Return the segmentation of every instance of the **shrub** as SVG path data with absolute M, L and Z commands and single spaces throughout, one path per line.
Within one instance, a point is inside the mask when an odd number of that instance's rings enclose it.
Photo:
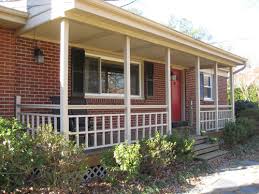
M 235 102 L 235 112 L 237 117 L 241 117 L 242 116 L 241 113 L 242 112 L 248 109 L 252 110 L 253 108 L 254 110 L 258 109 L 258 103 L 245 100 L 239 100 Z
M 142 142 L 141 145 L 141 152 L 143 156 L 142 165 L 143 170 L 147 172 L 152 172 L 152 169 L 155 173 L 156 172 L 161 168 L 163 168 L 167 166 L 174 161 L 176 157 L 175 152 L 175 142 L 171 142 L 165 137 L 167 136 L 162 136 L 157 132 L 154 138 L 149 139 Z
M 43 129 L 38 132 L 34 141 L 34 148 L 33 150 L 35 154 L 40 156 L 41 166 L 38 168 L 40 173 L 38 178 L 39 182 L 36 184 L 44 186 L 60 188 L 73 191 L 79 189 L 82 181 L 83 176 L 87 169 L 87 163 L 85 154 L 83 148 L 76 146 L 73 142 L 67 141 L 63 135 L 57 135 L 53 133 L 53 129 L 49 126 L 45 126 Z
M 102 153 L 101 160 L 101 164 L 107 169 L 111 176 L 116 176 L 120 175 L 121 172 L 125 173 L 126 178 L 129 179 L 136 177 L 139 175 L 140 165 L 142 157 L 140 153 L 140 144 L 129 144 L 125 143 L 127 144 L 122 144 L 118 145 L 114 148 Z
M 1 156 L 0 165 L 0 188 L 9 191 L 13 191 L 18 188 L 34 186 L 37 187 L 52 187 L 64 189 L 67 191 L 71 190 L 72 191 L 78 189 L 83 177 L 82 173 L 86 172 L 86 165 L 84 151 L 63 138 L 61 135 L 55 135 L 52 131 L 51 127 L 45 127 L 41 130 L 38 133 L 34 139 L 26 133 L 26 131 L 24 127 L 14 119 L 8 120 L 0 118 L 0 152 Z
M 227 123 L 226 123 L 223 133 L 223 139 L 225 144 L 230 145 L 235 145 L 237 142 L 237 136 L 236 123 L 234 122 L 229 122 Z
M 156 133 L 155 137 L 141 141 L 140 143 L 132 144 L 133 145 L 125 144 L 121 144 L 109 150 L 102 153 L 101 158 L 101 164 L 108 170 L 109 174 L 108 179 L 111 180 L 115 180 L 122 176 L 126 177 L 128 179 L 135 178 L 142 174 L 153 174 L 157 175 L 158 172 L 164 168 L 168 167 L 171 164 L 177 159 L 179 161 L 183 161 L 188 159 L 192 159 L 193 154 L 192 151 L 194 140 L 187 135 L 188 134 L 181 136 L 175 133 L 173 136 L 168 137 L 162 136 L 158 133 Z
M 25 131 L 24 127 L 14 119 L 7 120 L 0 117 L 0 153 L 1 157 L 0 162 L 0 187 L 5 190 L 11 191 L 18 187 L 24 186 L 29 178 L 34 167 L 37 166 L 38 162 L 32 149 L 34 144 L 32 140 Z
M 243 118 L 239 118 L 235 121 L 237 122 L 228 122 L 225 127 L 223 133 L 223 139 L 225 144 L 232 147 L 233 146 L 239 143 L 242 143 L 248 140 L 255 132 L 255 122 L 253 119 Z
M 193 146 L 195 142 L 196 141 L 192 138 L 186 133 L 185 133 L 181 135 L 177 132 L 175 130 L 171 136 L 168 136 L 168 139 L 169 141 L 174 143 L 175 145 L 175 150 L 176 160 L 179 161 L 183 161 L 181 162 L 192 160 L 193 158 Z
M 246 139 L 249 138 L 254 135 L 255 131 L 255 125 L 256 127 L 255 121 L 254 119 L 250 119 L 243 117 L 239 117 L 241 118 L 238 118 L 236 122 L 238 126 L 239 125 L 242 126 L 242 127 L 244 131 L 242 134 Z

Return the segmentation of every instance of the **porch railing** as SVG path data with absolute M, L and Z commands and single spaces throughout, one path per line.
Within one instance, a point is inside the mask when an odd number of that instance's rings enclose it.
M 218 126 L 216 126 L 216 114 L 215 105 L 201 105 L 200 118 L 200 129 L 203 131 L 207 131 L 218 130 L 224 128 L 226 123 L 232 120 L 232 112 L 231 105 L 219 105 L 218 116 Z
M 106 105 L 102 107 L 101 105 L 69 105 L 69 109 L 86 109 L 90 110 L 107 109 L 114 109 L 118 110 L 118 113 L 106 114 L 98 114 L 76 115 L 69 115 L 69 129 L 68 133 L 69 139 L 79 145 L 84 144 L 87 150 L 108 147 L 127 141 L 133 142 L 147 138 L 151 138 L 158 132 L 163 135 L 167 133 L 167 114 L 164 110 L 168 106 L 164 105 L 152 105 L 148 106 L 138 105 L 132 105 L 132 109 L 136 110 L 141 109 L 146 109 L 148 112 L 133 112 L 131 115 L 131 139 L 126 139 L 125 124 L 125 116 L 122 105 Z M 59 105 L 46 105 L 24 104 L 16 105 L 20 111 L 16 112 L 17 119 L 19 119 L 28 128 L 28 132 L 34 136 L 41 127 L 45 125 L 51 125 L 53 128 L 55 133 L 59 134 L 61 130 L 60 127 L 60 114 L 49 114 L 50 110 L 59 109 Z

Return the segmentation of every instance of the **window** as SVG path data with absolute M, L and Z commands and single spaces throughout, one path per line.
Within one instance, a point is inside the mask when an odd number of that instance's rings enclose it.
M 102 83 L 102 93 L 121 94 L 125 93 L 124 92 L 124 76 L 123 65 L 121 64 L 109 61 L 102 60 L 101 67 Z
M 84 78 L 85 92 L 88 93 L 99 93 L 100 91 L 99 83 L 100 81 L 100 72 L 99 59 L 97 58 L 86 58 L 85 63 L 85 80 Z
M 77 85 L 83 85 L 84 89 L 83 93 L 87 95 L 103 94 L 104 95 L 112 95 L 116 94 L 119 95 L 123 95 L 124 91 L 124 66 L 122 62 L 118 62 L 95 57 L 86 57 L 85 62 L 83 66 L 83 74 L 81 73 L 78 77 L 76 73 L 79 65 L 73 65 L 73 93 L 77 95 L 76 91 Z M 140 96 L 140 64 L 131 64 L 131 95 Z M 82 78 L 83 75 L 83 80 Z
M 213 75 L 209 74 L 207 74 L 201 73 L 201 98 L 205 100 L 213 100 Z

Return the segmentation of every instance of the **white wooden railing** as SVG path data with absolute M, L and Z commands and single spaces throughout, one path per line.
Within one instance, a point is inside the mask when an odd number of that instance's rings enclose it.
M 201 105 L 200 118 L 200 129 L 203 131 L 209 131 L 218 130 L 224 128 L 226 123 L 232 120 L 232 114 L 231 105 L 219 105 L 218 116 L 218 126 L 216 126 L 216 114 L 215 105 Z
M 49 125 L 49 126 L 51 125 L 53 129 L 56 134 L 60 133 L 60 117 L 59 115 L 49 114 L 31 113 L 21 112 L 18 118 L 22 123 L 23 124 L 26 126 L 29 133 L 34 136 L 38 129 L 39 130 L 42 126 Z
M 167 112 L 161 111 L 151 111 L 153 110 L 143 113 L 131 113 L 131 138 L 126 140 L 125 123 L 125 113 L 105 114 L 98 114 L 76 115 L 69 115 L 69 128 L 68 135 L 70 140 L 75 142 L 78 145 L 85 145 L 86 149 L 89 150 L 98 148 L 109 147 L 127 141 L 133 142 L 147 138 L 152 138 L 157 131 L 161 134 L 166 134 L 168 125 Z M 43 110 L 46 112 L 47 109 L 59 109 L 59 105 L 41 105 L 17 104 L 16 117 L 28 128 L 28 132 L 34 136 L 41 127 L 47 125 L 51 125 L 53 128 L 55 133 L 60 133 L 60 114 L 39 113 L 35 113 L 35 110 Z M 159 109 L 163 110 L 167 107 L 164 105 L 152 105 L 148 106 L 136 105 L 132 109 Z M 123 109 L 122 105 L 107 105 L 102 109 L 116 109 L 118 110 Z M 83 105 L 81 109 L 86 108 L 92 110 L 96 108 L 96 110 L 101 109 L 101 106 L 97 105 Z M 69 105 L 69 109 L 80 109 L 80 105 Z M 122 110 L 117 112 L 123 112 Z

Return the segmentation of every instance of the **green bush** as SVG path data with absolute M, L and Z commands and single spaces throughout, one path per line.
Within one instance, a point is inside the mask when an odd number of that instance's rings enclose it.
M 186 133 L 181 135 L 175 131 L 174 131 L 172 135 L 170 136 L 168 136 L 168 141 L 173 142 L 175 145 L 175 150 L 176 160 L 181 162 L 188 161 L 193 159 L 193 146 L 195 142 L 196 141 L 192 138 Z
M 255 134 L 255 130 L 256 124 L 254 119 L 250 119 L 243 117 L 241 117 L 236 120 L 237 125 L 241 126 L 243 131 L 241 131 L 241 136 L 245 137 L 243 138 L 245 139 L 249 138 Z
M 114 180 L 120 176 L 125 176 L 129 179 L 130 178 L 135 178 L 142 174 L 156 174 L 162 169 L 167 167 L 171 164 L 175 162 L 175 159 L 180 162 L 192 159 L 193 154 L 192 151 L 194 140 L 187 135 L 182 136 L 175 134 L 169 137 L 162 136 L 158 133 L 156 133 L 155 137 L 140 142 L 132 145 L 126 144 L 121 144 L 102 153 L 101 158 L 101 163 L 108 171 L 110 180 Z
M 34 145 L 33 150 L 36 155 L 40 156 L 41 164 L 38 168 L 40 173 L 38 177 L 39 182 L 36 182 L 38 186 L 46 187 L 44 186 L 60 188 L 68 190 L 75 191 L 80 188 L 83 176 L 87 169 L 87 165 L 86 156 L 82 147 L 77 146 L 73 143 L 65 139 L 63 135 L 57 135 L 53 133 L 53 129 L 49 126 L 45 126 L 42 130 L 39 131 L 34 140 Z
M 255 122 L 253 119 L 243 118 L 241 117 L 236 120 L 236 122 L 228 122 L 225 127 L 223 131 L 223 139 L 225 144 L 231 147 L 237 144 L 246 142 L 250 137 L 254 135 L 255 131 Z
M 117 176 L 122 175 L 119 173 L 123 172 L 127 179 L 130 179 L 138 176 L 139 175 L 141 160 L 142 160 L 142 156 L 140 153 L 140 144 L 129 144 L 125 143 L 127 144 L 120 144 L 113 148 L 108 150 L 108 151 L 103 152 L 101 156 L 101 164 L 107 169 L 110 174 L 110 176 Z
M 141 153 L 143 157 L 142 164 L 143 171 L 150 172 L 154 171 L 155 173 L 161 168 L 167 167 L 170 164 L 174 161 L 176 157 L 175 152 L 175 142 L 167 141 L 169 140 L 165 137 L 167 136 L 162 136 L 157 132 L 154 138 L 149 139 L 142 142 L 141 145 Z
M 0 162 L 0 188 L 5 189 L 3 190 L 11 191 L 18 187 L 24 186 L 27 182 L 27 179 L 29 179 L 33 168 L 38 166 L 39 162 L 32 149 L 34 144 L 32 139 L 30 137 L 25 131 L 24 127 L 14 119 L 8 120 L 0 118 L 0 153 L 1 157 Z
M 18 188 L 24 188 L 32 186 L 45 188 L 52 187 L 64 189 L 68 191 L 78 189 L 83 177 L 82 175 L 86 170 L 86 164 L 84 151 L 63 138 L 61 135 L 55 135 L 52 131 L 51 127 L 44 127 L 38 133 L 34 139 L 29 135 L 26 132 L 24 127 L 14 119 L 9 120 L 0 118 L 0 153 L 1 157 L 0 164 L 0 188 L 8 191 L 12 191 Z

